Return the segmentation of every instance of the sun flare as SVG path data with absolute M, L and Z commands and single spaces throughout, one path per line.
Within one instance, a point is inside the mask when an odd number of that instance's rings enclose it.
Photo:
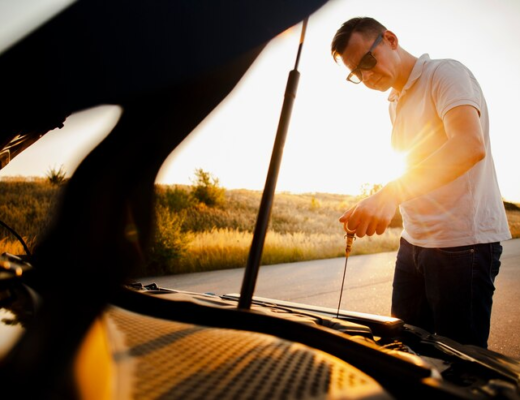
M 385 176 L 385 183 L 393 180 L 398 178 L 404 174 L 407 168 L 406 163 L 406 155 L 402 152 L 400 153 L 392 151 L 393 152 L 389 152 L 389 157 L 385 160 L 384 172 Z

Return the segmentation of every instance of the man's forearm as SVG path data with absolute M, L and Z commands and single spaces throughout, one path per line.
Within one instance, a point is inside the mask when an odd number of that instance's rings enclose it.
M 390 196 L 399 204 L 430 192 L 451 182 L 461 176 L 473 167 L 477 163 L 485 157 L 485 149 L 483 143 L 478 140 L 472 140 L 466 136 L 458 136 L 449 140 L 434 153 L 417 165 L 412 167 L 399 178 L 386 185 L 383 189 Z

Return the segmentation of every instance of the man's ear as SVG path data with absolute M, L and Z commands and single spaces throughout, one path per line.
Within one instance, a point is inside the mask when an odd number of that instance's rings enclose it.
M 390 46 L 392 50 L 396 50 L 398 47 L 398 39 L 396 35 L 391 31 L 390 30 L 386 30 L 383 35 L 384 39 Z

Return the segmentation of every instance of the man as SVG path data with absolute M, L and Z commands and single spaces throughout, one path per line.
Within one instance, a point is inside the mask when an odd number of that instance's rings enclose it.
M 499 242 L 511 238 L 490 150 L 488 111 L 480 86 L 471 72 L 456 60 L 431 60 L 427 54 L 417 58 L 402 48 L 396 35 L 372 18 L 353 18 L 342 25 L 331 42 L 331 51 L 336 62 L 340 59 L 350 71 L 347 80 L 383 92 L 392 89 L 389 97 L 392 125 L 392 147 L 407 156 L 407 170 L 400 178 L 392 181 L 375 194 L 361 201 L 342 215 L 339 220 L 359 237 L 384 233 L 399 205 L 403 218 L 403 229 L 393 283 L 392 314 L 408 323 L 467 344 L 473 344 L 486 348 L 489 332 L 494 280 L 499 270 L 502 248 Z

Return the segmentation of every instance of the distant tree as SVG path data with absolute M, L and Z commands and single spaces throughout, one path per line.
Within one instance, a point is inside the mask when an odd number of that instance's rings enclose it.
M 376 193 L 383 188 L 383 184 L 376 184 L 366 183 L 361 186 L 361 196 L 364 197 L 368 197 Z
M 225 189 L 220 187 L 218 179 L 202 169 L 195 169 L 195 180 L 193 181 L 192 196 L 199 202 L 211 207 L 224 205 L 225 201 Z
M 505 201 L 503 201 L 504 206 L 507 211 L 520 211 L 520 207 L 517 204 Z
M 56 167 L 52 167 L 47 171 L 46 176 L 49 183 L 56 186 L 62 184 L 66 181 L 66 172 L 63 165 L 61 165 L 58 170 Z

